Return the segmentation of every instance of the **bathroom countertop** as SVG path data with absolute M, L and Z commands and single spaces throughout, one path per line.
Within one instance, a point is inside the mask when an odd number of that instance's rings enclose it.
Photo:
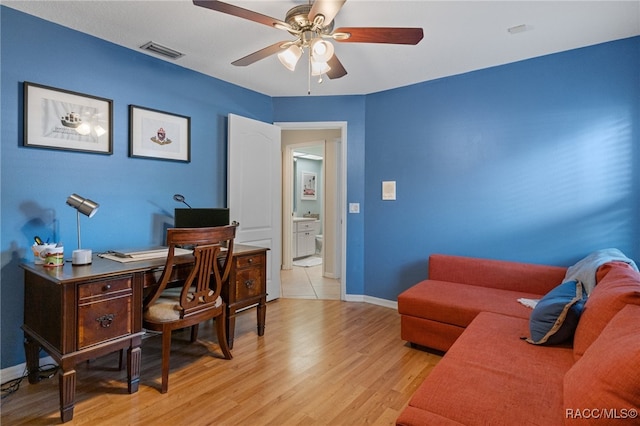
M 312 217 L 308 218 L 302 217 L 293 217 L 293 221 L 295 222 L 306 221 L 315 221 L 319 219 L 317 219 Z

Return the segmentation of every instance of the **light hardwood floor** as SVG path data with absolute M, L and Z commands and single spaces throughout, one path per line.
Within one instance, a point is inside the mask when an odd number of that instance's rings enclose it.
M 200 326 L 199 341 L 189 345 L 187 331 L 174 333 L 168 394 L 160 394 L 160 339 L 157 335 L 143 340 L 141 382 L 139 392 L 129 395 L 126 390 L 126 371 L 117 371 L 117 355 L 113 354 L 78 366 L 76 402 L 73 420 L 68 425 L 353 425 L 369 424 L 391 425 L 419 385 L 439 360 L 439 356 L 412 348 L 400 339 L 400 319 L 396 310 L 364 303 L 319 300 L 279 299 L 268 304 L 265 336 L 257 337 L 254 308 L 238 316 L 232 361 L 222 359 L 211 322 Z M 2 400 L 1 421 L 3 425 L 46 425 L 59 423 L 58 400 L 58 381 L 56 376 L 31 386 L 25 379 L 16 393 Z
M 286 298 L 311 299 L 340 300 L 341 293 L 340 280 L 328 278 L 322 276 L 322 265 L 308 267 L 299 267 L 295 266 L 289 270 L 280 270 L 281 284 L 281 297 Z

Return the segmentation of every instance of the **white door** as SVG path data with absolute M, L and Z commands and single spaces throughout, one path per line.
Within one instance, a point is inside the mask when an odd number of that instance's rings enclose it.
M 231 114 L 228 118 L 228 206 L 230 210 L 230 220 L 239 222 L 235 240 L 237 244 L 245 244 L 269 248 L 267 255 L 267 300 L 272 300 L 280 297 L 281 235 L 281 129 L 277 126 Z

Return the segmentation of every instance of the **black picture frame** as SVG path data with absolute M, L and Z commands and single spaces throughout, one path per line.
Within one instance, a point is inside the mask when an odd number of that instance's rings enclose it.
M 191 148 L 190 133 L 191 119 L 187 116 L 157 110 L 134 105 L 130 105 L 129 114 L 130 123 L 129 136 L 129 157 L 160 159 L 165 160 L 187 162 L 191 162 Z
M 113 100 L 105 98 L 24 81 L 24 110 L 23 123 L 24 127 L 23 146 L 30 147 L 85 152 L 109 155 L 113 153 Z

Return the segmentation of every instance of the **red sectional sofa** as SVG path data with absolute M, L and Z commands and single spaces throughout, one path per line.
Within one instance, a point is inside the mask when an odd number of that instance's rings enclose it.
M 414 344 L 447 352 L 417 390 L 397 421 L 398 425 L 517 425 L 609 424 L 622 425 L 639 424 L 640 398 L 640 274 L 627 263 L 610 261 L 597 269 L 596 285 L 587 298 L 572 342 L 556 346 L 533 345 L 522 339 L 529 336 L 529 319 L 532 309 L 518 302 L 518 298 L 539 299 L 562 282 L 567 268 L 433 254 L 429 261 L 429 278 L 402 293 L 398 298 L 402 338 Z
M 429 279 L 415 285 L 398 296 L 398 309 L 401 316 L 401 335 L 402 339 L 415 344 L 442 351 L 447 351 L 480 312 L 491 312 L 519 318 L 528 319 L 531 310 L 517 301 L 518 298 L 538 299 L 558 285 L 565 276 L 567 268 L 447 255 L 435 254 L 429 257 L 428 275 Z

